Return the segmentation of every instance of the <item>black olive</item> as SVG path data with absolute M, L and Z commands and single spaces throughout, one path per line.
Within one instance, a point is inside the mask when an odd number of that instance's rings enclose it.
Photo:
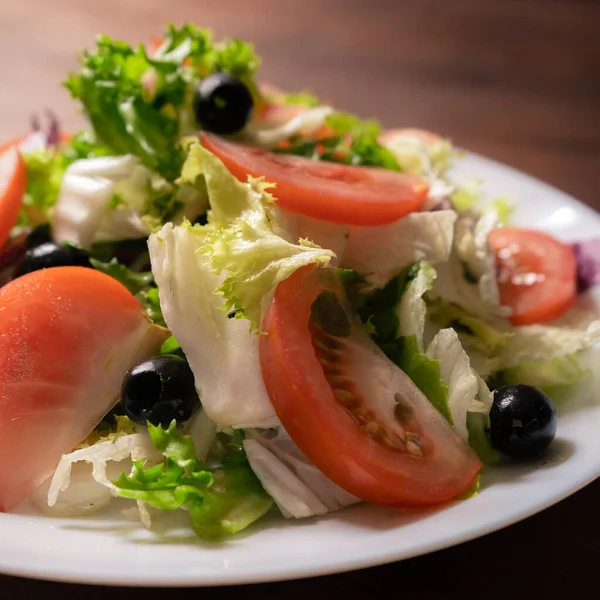
M 148 421 L 153 424 L 167 427 L 173 419 L 181 423 L 189 420 L 194 413 L 200 406 L 200 401 L 195 387 L 193 374 L 186 360 L 178 356 L 165 354 L 156 356 L 130 369 L 124 379 L 121 392 L 121 399 L 124 412 L 133 421 L 140 424 L 144 424 Z
M 530 385 L 520 384 L 503 386 L 495 390 L 493 403 L 490 413 L 490 439 L 492 446 L 497 450 L 512 457 L 522 457 L 535 456 L 547 448 L 556 436 L 557 420 L 556 410 L 551 400 L 545 393 Z
M 42 244 L 52 241 L 50 227 L 51 226 L 47 223 L 35 227 L 27 236 L 26 244 L 28 249 L 34 248 Z
M 17 268 L 15 274 L 15 278 L 27 273 L 42 269 L 63 266 L 77 266 L 93 268 L 90 262 L 88 253 L 83 250 L 71 246 L 46 242 L 27 251 Z
M 198 86 L 194 99 L 194 111 L 198 123 L 203 129 L 219 134 L 233 134 L 242 130 L 251 118 L 253 103 L 252 95 L 245 84 L 229 74 L 218 72 L 210 75 L 203 79 Z

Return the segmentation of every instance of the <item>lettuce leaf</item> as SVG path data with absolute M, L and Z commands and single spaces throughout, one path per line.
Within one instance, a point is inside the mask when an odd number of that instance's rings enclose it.
M 168 223 L 163 229 L 149 238 L 149 247 L 152 270 L 158 287 L 162 312 L 169 329 L 180 345 L 194 374 L 197 389 L 207 415 L 221 427 L 267 427 L 278 423 L 262 379 L 258 355 L 258 338 L 250 333 L 247 322 L 230 317 L 223 309 L 223 298 L 214 293 L 224 278 L 213 273 L 206 257 L 202 252 L 205 242 L 205 231 L 204 227 L 177 226 Z
M 196 450 L 191 437 L 179 434 L 174 420 L 168 429 L 147 425 L 154 446 L 166 459 L 164 463 L 146 469 L 136 461 L 131 475 L 122 474 L 114 483 L 116 496 L 144 502 L 159 510 L 176 510 L 184 507 L 188 510 L 191 526 L 199 537 L 209 540 L 217 539 L 239 532 L 247 527 L 269 511 L 273 503 L 250 468 L 243 453 L 230 454 L 223 457 L 223 465 L 208 470 L 196 457 Z
M 300 518 L 323 514 L 361 501 L 335 484 L 314 466 L 299 449 L 283 428 L 279 427 L 275 435 L 270 435 L 273 431 L 249 430 L 243 444 L 250 465 L 286 518 Z
M 41 489 L 37 501 L 47 513 L 61 515 L 76 515 L 94 512 L 109 503 L 113 497 L 111 493 L 113 486 L 110 477 L 116 477 L 120 471 L 131 467 L 133 460 L 148 465 L 154 465 L 161 462 L 162 458 L 153 445 L 147 433 L 143 431 L 134 433 L 127 423 L 119 422 L 120 428 L 105 435 L 90 437 L 72 452 L 63 456 L 53 475 Z M 89 463 L 91 468 L 83 468 L 82 463 Z
M 543 361 L 524 358 L 517 365 L 502 371 L 496 375 L 496 379 L 505 384 L 527 384 L 543 388 L 569 385 L 580 382 L 591 373 L 583 367 L 577 353 L 547 359 Z
M 437 274 L 434 267 L 426 262 L 416 263 L 409 273 L 405 288 L 397 308 L 398 324 L 398 334 L 402 336 L 414 336 L 417 348 L 420 352 L 424 351 L 423 335 L 424 336 L 427 307 L 423 296 L 433 287 Z
M 95 269 L 100 271 L 112 277 L 121 283 L 134 295 L 138 294 L 141 290 L 154 283 L 154 277 L 152 272 L 137 272 L 120 263 L 115 257 L 109 262 L 103 262 L 91 257 L 90 261 Z
M 131 154 L 139 158 L 144 166 L 171 182 L 180 175 L 184 154 L 177 142 L 182 136 L 192 132 L 195 128 L 192 105 L 195 87 L 202 78 L 215 71 L 225 71 L 241 79 L 254 90 L 253 75 L 258 66 L 258 59 L 251 45 L 233 39 L 214 44 L 210 31 L 189 25 L 178 27 L 171 25 L 165 30 L 163 43 L 151 57 L 142 45 L 133 48 L 124 42 L 101 36 L 97 39 L 96 50 L 82 53 L 80 70 L 70 75 L 65 84 L 72 96 L 80 101 L 98 139 L 115 154 Z
M 438 411 L 453 425 L 453 421 L 449 403 L 449 387 L 442 377 L 439 359 L 429 357 L 419 349 L 416 335 L 410 335 L 396 339 L 392 344 L 386 344 L 383 348 L 389 358 L 406 373 Z
M 420 261 L 427 261 L 435 264 L 447 261 L 451 253 L 456 213 L 450 210 L 444 210 L 433 212 L 421 212 L 413 213 L 391 224 L 375 227 L 350 227 L 348 243 L 340 267 L 357 270 L 373 288 L 381 288 L 404 268 Z
M 53 234 L 56 241 L 65 241 L 88 249 L 95 243 L 147 237 L 152 230 L 161 227 L 163 223 L 172 220 L 179 221 L 185 217 L 192 218 L 206 211 L 206 193 L 201 185 L 196 187 L 189 185 L 176 186 L 165 181 L 140 164 L 139 159 L 132 155 L 107 156 L 78 160 L 71 164 L 64 173 L 58 201 L 54 207 L 53 222 Z
M 500 307 L 496 273 L 495 257 L 488 240 L 489 232 L 498 226 L 497 216 L 493 211 L 482 215 L 466 214 L 461 216 L 456 220 L 451 254 L 447 262 L 437 266 L 438 277 L 431 295 L 461 307 L 468 313 L 485 319 L 496 316 L 504 317 L 510 315 L 510 309 Z
M 489 417 L 487 414 L 474 412 L 467 412 L 467 418 L 468 440 L 470 445 L 475 451 L 484 463 L 490 465 L 497 465 L 501 460 L 501 454 L 496 450 L 492 446 L 487 433 L 489 429 Z
M 205 242 L 202 250 L 216 274 L 225 273 L 225 277 L 216 292 L 225 299 L 223 310 L 235 313 L 237 318 L 247 318 L 255 329 L 259 328 L 263 300 L 279 283 L 301 267 L 310 264 L 326 266 L 335 255 L 329 250 L 322 249 L 307 240 L 299 240 L 296 245 L 284 239 L 275 232 L 274 216 L 270 208 L 275 199 L 267 190 L 273 186 L 260 179 L 250 178 L 247 184 L 243 184 L 230 174 L 221 161 L 195 141 L 188 146 L 188 157 L 181 176 L 183 181 L 195 181 L 200 174 L 204 175 L 211 208 L 208 218 L 208 225 L 201 228 L 205 236 Z
M 291 135 L 288 144 L 277 148 L 278 152 L 294 154 L 321 160 L 345 164 L 378 167 L 393 170 L 400 170 L 397 160 L 392 152 L 379 142 L 379 137 L 382 131 L 380 124 L 373 120 L 363 120 L 354 115 L 340 111 L 335 111 L 328 115 L 324 122 L 328 135 L 316 138 L 306 138 L 301 135 Z
M 469 358 L 462 346 L 455 331 L 451 329 L 443 329 L 438 332 L 427 348 L 427 358 L 438 361 L 441 379 L 445 382 L 448 388 L 448 404 L 453 424 L 458 434 L 463 440 L 468 441 L 467 416 L 468 412 L 477 412 L 488 413 L 492 402 L 492 395 L 479 375 L 471 368 Z
M 405 130 L 384 137 L 383 145 L 394 155 L 402 171 L 418 176 L 422 176 L 432 180 L 438 178 L 448 170 L 457 155 L 449 139 L 437 139 L 427 142 L 409 130 Z

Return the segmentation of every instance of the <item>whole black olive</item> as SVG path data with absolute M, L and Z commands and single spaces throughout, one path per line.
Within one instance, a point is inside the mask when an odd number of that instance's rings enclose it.
M 161 425 L 166 428 L 174 418 L 178 422 L 186 422 L 200 406 L 200 401 L 195 387 L 193 374 L 186 360 L 178 356 L 165 354 L 156 356 L 133 367 L 126 375 L 122 384 L 121 399 L 125 414 L 136 423 L 144 424 L 148 421 L 155 425 Z
M 81 249 L 71 246 L 47 242 L 39 245 L 28 250 L 19 264 L 15 272 L 15 277 L 21 276 L 27 273 L 43 269 L 62 266 L 79 266 L 93 268 L 90 262 L 88 253 Z
M 524 457 L 535 456 L 547 448 L 555 437 L 557 426 L 556 410 L 550 398 L 540 390 L 533 386 L 523 384 L 503 386 L 495 390 L 493 403 L 490 413 L 490 439 L 492 446 L 497 450 L 512 457 Z
M 219 134 L 233 134 L 241 131 L 250 120 L 253 106 L 253 98 L 246 85 L 238 79 L 226 73 L 216 72 L 203 79 L 198 86 L 194 99 L 194 111 L 198 124 L 205 130 Z

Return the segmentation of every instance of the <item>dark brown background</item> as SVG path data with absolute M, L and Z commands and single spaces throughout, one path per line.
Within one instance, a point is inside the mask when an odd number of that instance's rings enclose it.
M 74 52 L 93 43 L 94 34 L 102 32 L 132 41 L 146 41 L 150 35 L 159 33 L 165 20 L 180 22 L 190 20 L 213 28 L 218 36 L 229 34 L 255 41 L 264 62 L 262 77 L 287 89 L 309 88 L 333 104 L 364 116 L 378 116 L 386 126 L 420 126 L 445 133 L 460 145 L 485 154 L 540 177 L 600 210 L 600 2 L 568 0 L 212 0 L 0 0 L 0 137 L 7 137 L 25 130 L 32 113 L 51 106 L 71 129 L 82 123 L 65 93 L 57 84 L 75 64 Z M 301 581 L 206 591 L 188 590 L 174 591 L 181 600 L 209 595 L 220 598 L 330 598 L 352 593 L 372 598 L 386 586 L 393 591 L 392 597 L 453 599 L 482 598 L 599 598 L 597 546 L 600 533 L 600 485 L 599 481 L 559 505 L 520 524 L 453 549 L 404 562 L 353 573 Z M 0 576 L 0 597 L 13 600 L 36 600 L 60 594 L 67 597 L 149 599 L 164 596 L 160 591 L 87 588 Z

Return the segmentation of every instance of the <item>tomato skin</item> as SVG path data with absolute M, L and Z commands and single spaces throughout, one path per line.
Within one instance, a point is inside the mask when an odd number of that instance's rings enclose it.
M 560 316 L 573 306 L 577 295 L 577 270 L 575 257 L 570 247 L 543 232 L 516 228 L 500 228 L 491 231 L 489 238 L 490 244 L 496 255 L 498 274 L 498 283 L 501 305 L 509 307 L 514 311 L 509 319 L 513 325 L 518 326 L 548 322 Z
M 9 236 L 11 231 L 17 220 L 27 185 L 27 178 L 26 167 L 20 154 L 14 147 L 1 154 L 0 155 L 0 247 L 4 246 Z
M 10 282 L 0 289 L 0 512 L 12 510 L 31 494 L 55 469 L 62 455 L 69 452 L 88 435 L 117 401 L 123 376 L 131 366 L 157 352 L 166 337 L 166 331 L 151 324 L 134 296 L 116 280 L 96 270 L 80 267 L 54 267 L 29 273 Z
M 427 197 L 428 185 L 424 180 L 398 172 L 375 168 L 350 166 L 334 163 L 322 162 L 297 156 L 271 153 L 261 149 L 238 145 L 206 133 L 201 133 L 200 138 L 203 145 L 220 159 L 235 177 L 245 182 L 248 176 L 263 177 L 277 184 L 276 193 L 280 207 L 321 220 L 342 224 L 372 226 L 394 222 L 410 213 L 418 210 Z
M 265 314 L 262 330 L 267 332 L 259 338 L 259 350 L 263 379 L 277 415 L 288 433 L 303 452 L 324 474 L 347 491 L 366 501 L 389 506 L 419 506 L 436 504 L 451 500 L 468 489 L 481 467 L 481 463 L 471 448 L 458 438 L 451 427 L 424 397 L 420 435 L 428 452 L 423 458 L 384 446 L 367 435 L 350 413 L 336 399 L 315 352 L 308 326 L 314 301 L 324 289 L 339 292 L 336 281 L 327 279 L 326 269 L 307 265 L 279 284 Z M 438 440 L 431 437 L 434 433 L 440 433 Z

